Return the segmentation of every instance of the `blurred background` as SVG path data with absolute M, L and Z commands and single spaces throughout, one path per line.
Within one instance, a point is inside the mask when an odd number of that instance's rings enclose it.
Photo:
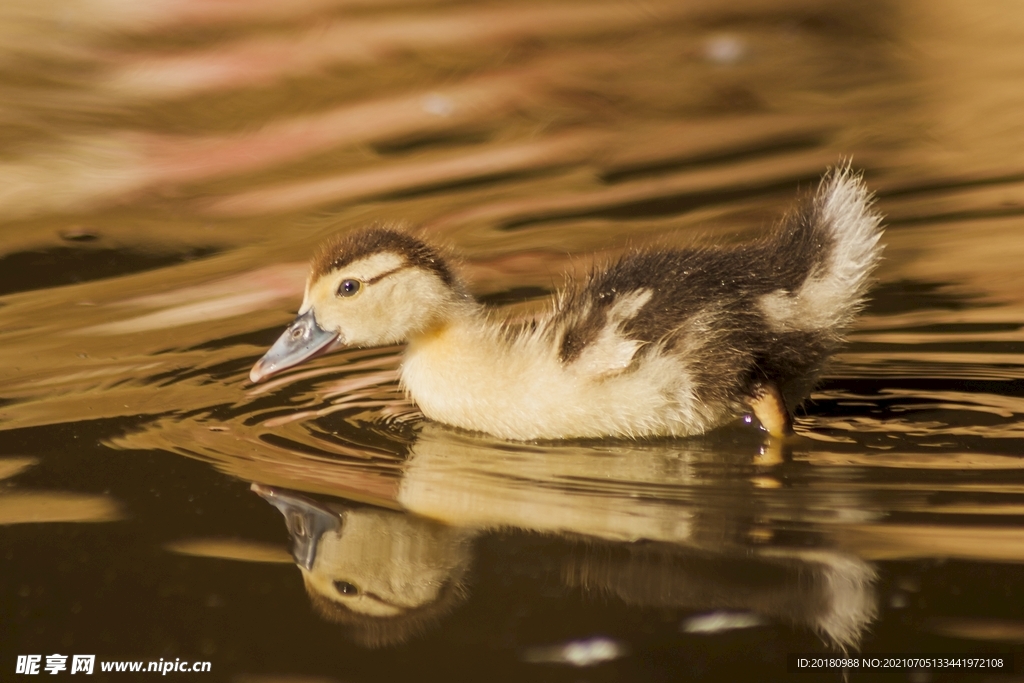
M 395 0 L 6 0 L 0 7 L 0 621 L 0 678 L 13 677 L 18 654 L 96 654 L 98 660 L 210 660 L 210 681 L 501 680 L 786 680 L 785 657 L 790 652 L 987 652 L 1024 654 L 1024 275 L 1024 6 L 1010 0 L 867 0 L 855 4 L 815 0 L 474 1 Z M 333 233 L 380 219 L 418 227 L 458 250 L 474 293 L 495 308 L 529 312 L 571 272 L 634 244 L 739 240 L 774 221 L 830 167 L 848 158 L 863 172 L 886 218 L 885 257 L 870 306 L 796 424 L 804 440 L 781 458 L 766 454 L 757 434 L 732 426 L 702 439 L 652 443 L 512 445 L 429 425 L 396 386 L 398 348 L 344 352 L 257 388 L 247 384 L 247 370 L 295 313 L 313 247 Z M 892 680 L 961 680 L 965 672 L 903 672 Z

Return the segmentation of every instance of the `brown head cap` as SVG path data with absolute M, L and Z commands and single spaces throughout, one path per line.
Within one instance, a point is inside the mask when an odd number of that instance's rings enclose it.
M 432 271 L 447 285 L 451 287 L 456 286 L 456 279 L 447 262 L 438 249 L 399 229 L 376 225 L 370 227 L 342 234 L 328 240 L 319 247 L 311 263 L 311 279 L 315 280 L 328 273 L 360 259 L 376 253 L 390 252 L 404 257 L 408 265 Z

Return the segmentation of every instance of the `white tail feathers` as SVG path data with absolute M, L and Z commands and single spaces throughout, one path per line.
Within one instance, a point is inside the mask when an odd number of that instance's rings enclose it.
M 846 327 L 862 305 L 871 274 L 879 262 L 882 248 L 879 244 L 881 217 L 873 208 L 873 197 L 864 184 L 861 175 L 853 172 L 848 163 L 830 170 L 823 178 L 809 208 L 811 229 L 821 233 L 822 241 L 829 245 L 828 251 L 799 288 L 791 292 L 779 289 L 761 298 L 761 308 L 774 328 L 783 331 L 803 330 L 838 331 Z

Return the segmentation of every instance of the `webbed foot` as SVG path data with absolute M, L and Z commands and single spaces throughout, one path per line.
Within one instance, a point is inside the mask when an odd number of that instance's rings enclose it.
M 759 421 L 764 429 L 774 438 L 785 439 L 794 435 L 791 416 L 785 403 L 784 397 L 774 382 L 767 380 L 757 380 L 752 384 L 748 402 L 755 416 Z

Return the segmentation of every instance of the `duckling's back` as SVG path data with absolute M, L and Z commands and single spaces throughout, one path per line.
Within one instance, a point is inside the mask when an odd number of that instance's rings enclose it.
M 880 216 L 872 209 L 872 199 L 861 179 L 846 166 L 828 172 L 814 196 L 803 202 L 764 238 L 736 247 L 708 247 L 673 251 L 659 250 L 631 252 L 605 270 L 599 270 L 561 295 L 548 329 L 556 334 L 562 364 L 592 364 L 595 356 L 612 358 L 607 367 L 627 372 L 657 357 L 674 356 L 686 369 L 686 392 L 666 400 L 684 401 L 690 395 L 705 427 L 749 409 L 752 392 L 766 384 L 777 387 L 789 407 L 805 398 L 863 302 L 871 274 L 880 259 Z

